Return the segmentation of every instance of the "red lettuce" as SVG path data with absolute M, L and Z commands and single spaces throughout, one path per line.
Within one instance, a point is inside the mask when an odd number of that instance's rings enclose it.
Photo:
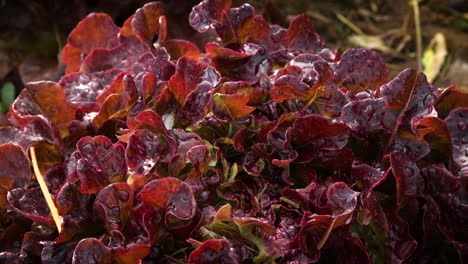
M 424 73 L 408 68 L 393 78 L 378 52 L 365 49 L 350 49 L 343 53 L 329 48 L 316 32 L 311 19 L 305 14 L 293 18 L 288 28 L 270 24 L 249 3 L 233 8 L 231 0 L 204 0 L 193 8 L 188 18 L 190 26 L 202 34 L 189 40 L 171 38 L 164 4 L 157 2 L 147 3 L 119 27 L 105 14 L 91 14 L 82 20 L 70 34 L 61 56 L 67 65 L 66 73 L 58 83 L 45 81 L 29 83 L 11 106 L 9 113 L 0 117 L 0 263 L 314 263 L 466 263 L 468 244 L 466 224 L 468 220 L 468 114 L 467 93 L 453 86 L 442 90 L 427 82 Z M 61 232 L 57 230 L 45 199 L 34 177 L 31 165 L 37 162 L 60 216 Z M 37 159 L 27 156 L 31 148 L 35 149 Z

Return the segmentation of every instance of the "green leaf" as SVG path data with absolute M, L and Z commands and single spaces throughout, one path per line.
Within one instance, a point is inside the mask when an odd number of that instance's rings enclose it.
M 0 111 L 3 112 L 7 112 L 9 108 L 9 106 L 15 99 L 15 86 L 10 82 L 6 82 L 1 89 L 0 94 L 0 103 L 1 101 L 0 107 Z

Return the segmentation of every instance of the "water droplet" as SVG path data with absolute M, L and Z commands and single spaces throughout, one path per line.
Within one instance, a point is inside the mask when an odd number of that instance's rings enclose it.
M 424 100 L 424 105 L 427 106 L 433 106 L 435 102 L 435 96 L 431 95 L 428 95 Z
M 464 144 L 468 144 L 468 136 L 464 136 L 461 140 L 461 143 Z
M 458 124 L 458 128 L 461 130 L 465 130 L 467 125 L 466 126 L 466 122 L 462 121 L 461 120 Z
M 117 198 L 122 202 L 127 202 L 129 198 L 129 193 L 125 191 L 118 191 L 117 194 Z
M 370 105 L 368 105 L 364 108 L 363 113 L 368 113 L 372 111 L 372 106 Z
M 404 171 L 405 175 L 405 176 L 409 177 L 413 176 L 414 172 L 412 168 L 408 167 L 406 167 Z

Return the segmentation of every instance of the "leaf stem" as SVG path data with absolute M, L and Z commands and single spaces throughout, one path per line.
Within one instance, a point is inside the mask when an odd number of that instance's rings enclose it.
M 31 161 L 32 161 L 33 169 L 35 174 L 41 190 L 49 208 L 51 212 L 51 214 L 56 225 L 57 229 L 60 234 L 61 231 L 61 220 L 56 207 L 55 206 L 50 193 L 48 189 L 44 179 L 39 169 L 36 156 L 34 147 L 30 147 Z
M 366 35 L 359 27 L 354 24 L 348 19 L 346 17 L 339 13 L 336 13 L 336 16 L 342 23 L 346 25 L 357 34 L 361 36 L 366 36 Z
M 417 57 L 417 61 L 418 71 L 422 71 L 422 37 L 420 20 L 419 7 L 418 0 L 411 0 L 411 4 L 413 8 L 415 24 L 416 38 L 416 46 L 417 52 L 416 50 Z
M 322 87 L 324 86 L 319 86 L 321 87 L 317 87 L 317 89 L 315 91 L 314 95 L 307 103 L 303 108 L 302 111 L 308 110 L 306 109 L 314 102 L 318 95 L 319 90 L 324 88 Z

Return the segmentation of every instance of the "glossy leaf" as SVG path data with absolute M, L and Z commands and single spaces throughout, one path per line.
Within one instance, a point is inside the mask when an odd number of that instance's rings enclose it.
M 114 183 L 107 186 L 98 193 L 94 202 L 93 210 L 95 217 L 103 221 L 108 231 L 117 230 L 122 229 L 125 224 L 133 206 L 134 200 L 134 191 L 132 187 L 125 183 L 119 182 L 121 183 Z
M 286 32 L 286 36 L 285 41 L 287 46 L 291 49 L 296 50 L 300 52 L 305 52 L 310 51 L 315 52 L 320 51 L 323 46 L 324 48 L 324 42 L 320 40 L 319 35 L 315 31 L 314 26 L 310 18 L 307 15 L 303 14 L 294 18 L 290 23 L 289 27 Z
M 334 71 L 336 75 L 334 78 L 335 83 L 355 93 L 365 90 L 377 90 L 382 85 L 388 82 L 389 76 L 388 69 L 383 60 L 376 51 L 362 49 L 350 49 L 345 52 L 334 66 Z
M 162 80 L 168 80 L 174 73 L 174 66 L 172 62 L 170 62 L 170 57 L 166 49 L 162 48 L 158 48 L 153 52 L 148 52 L 141 55 L 135 63 L 131 69 L 132 73 L 148 72 L 152 73 Z
M 154 36 L 159 32 L 161 26 L 159 22 L 160 17 L 163 15 L 163 8 L 161 2 L 151 2 L 138 9 L 135 13 L 135 15 L 131 23 L 132 25 L 133 31 L 138 38 L 149 46 L 151 46 L 153 41 Z
M 205 47 L 208 56 L 218 72 L 234 81 L 246 81 L 250 83 L 255 83 L 258 79 L 260 75 L 270 72 L 272 67 L 270 62 L 266 58 L 265 50 L 260 46 L 253 44 L 246 44 L 244 48 L 246 52 L 240 52 L 225 48 L 215 43 L 208 43 Z
M 82 53 L 89 54 L 94 48 L 109 48 L 118 45 L 119 43 L 117 36 L 119 29 L 113 22 L 112 18 L 106 14 L 102 13 L 92 13 L 79 23 L 71 33 L 68 38 L 68 43 L 74 47 L 80 49 Z
M 91 264 L 95 264 L 102 263 L 102 264 L 113 263 L 112 255 L 111 250 L 102 244 L 102 242 L 97 239 L 93 238 L 87 238 L 80 241 L 77 245 L 73 253 L 72 262 L 74 264 L 87 263 Z
M 227 11 L 231 5 L 231 0 L 204 0 L 192 9 L 189 18 L 189 22 L 192 27 L 199 32 L 205 32 L 211 28 L 212 28 L 215 23 L 219 20 L 223 11 Z
M 6 204 L 7 200 L 6 201 L 7 192 L 15 188 L 26 188 L 28 185 L 31 178 L 31 174 L 30 163 L 27 157 L 19 145 L 11 144 L 6 144 L 0 145 L 0 166 L 2 169 L 0 172 L 0 206 L 4 206 Z
M 217 93 L 213 95 L 213 100 L 215 108 L 228 115 L 232 119 L 237 119 L 246 115 L 250 113 L 255 110 L 255 108 L 247 105 L 249 101 L 249 95 L 243 94 L 229 94 L 231 95 Z
M 66 101 L 72 104 L 72 105 L 85 111 L 95 110 L 97 108 L 96 103 L 98 97 L 108 89 L 121 72 L 118 70 L 111 70 L 102 72 L 90 74 L 75 72 L 66 75 L 60 79 L 59 84 L 62 86 L 65 93 L 65 97 Z
M 148 51 L 146 47 L 142 42 L 135 38 L 129 38 L 123 42 L 115 47 L 107 48 L 102 48 L 94 49 L 84 60 L 81 66 L 81 71 L 88 73 L 101 71 L 113 69 L 120 69 L 124 71 L 129 71 L 137 61 L 140 55 Z
M 95 137 L 83 137 L 77 144 L 77 150 L 80 156 L 76 163 L 76 167 L 81 184 L 81 193 L 96 193 L 110 183 L 120 181 L 126 178 L 127 171 L 127 167 L 125 163 L 125 148 L 119 143 L 113 144 L 109 139 L 104 136 L 99 136 Z
M 454 110 L 450 112 L 445 121 L 450 135 L 452 146 L 452 158 L 455 163 L 458 170 L 460 176 L 468 176 L 468 127 L 467 123 L 468 117 L 468 107 L 462 107 Z
M 169 215 L 177 218 L 181 220 L 188 220 L 194 217 L 197 205 L 194 199 L 192 191 L 187 184 L 175 178 L 169 177 L 166 178 L 154 180 L 145 185 L 145 187 L 138 193 L 137 198 L 142 201 L 156 208 L 165 209 L 167 210 L 166 217 Z
M 53 82 L 47 81 L 38 82 L 30 83 L 26 85 L 26 91 L 30 94 L 32 101 L 36 104 L 39 109 L 39 111 L 53 123 L 59 127 L 65 126 L 75 118 L 75 110 L 71 106 L 65 99 L 65 94 L 62 88 L 59 84 Z
M 26 189 L 27 188 L 17 188 L 13 190 L 8 193 L 8 203 L 20 213 L 24 216 L 34 221 L 39 221 L 37 222 L 48 224 L 52 226 L 54 225 L 54 221 L 51 216 L 49 208 L 46 202 L 42 192 L 39 187 Z
M 423 180 L 420 173 L 420 170 L 414 162 L 410 161 L 406 155 L 398 153 L 392 153 L 390 158 L 393 174 L 396 180 L 397 196 L 398 202 L 402 204 L 402 200 L 406 197 L 416 197 L 421 195 L 423 191 Z
M 468 93 L 455 86 L 451 86 L 445 89 L 444 89 L 438 98 L 436 104 L 436 109 L 440 118 L 445 119 L 450 112 L 450 111 L 460 107 L 466 106 L 466 102 L 468 99 Z
M 391 81 L 380 88 L 380 92 L 388 109 L 401 113 L 398 122 L 398 126 L 411 127 L 411 121 L 418 120 L 432 112 L 438 92 L 436 87 L 428 83 L 424 74 L 411 69 L 406 69 Z
M 299 156 L 296 160 L 296 162 L 308 162 L 314 158 L 320 150 L 341 150 L 347 143 L 349 132 L 348 128 L 344 124 L 336 123 L 331 123 L 322 117 L 314 115 L 309 115 L 297 119 L 293 124 L 290 130 L 288 130 L 288 136 L 294 149 L 298 152 Z
M 190 1 L 163 1 L 147 3 L 126 20 L 116 5 L 111 16 L 100 13 L 91 14 L 75 27 L 62 51 L 66 74 L 58 83 L 42 81 L 28 84 L 11 105 L 9 113 L 0 114 L 0 262 L 13 263 L 289 263 L 467 263 L 467 198 L 466 93 L 454 86 L 440 90 L 428 82 L 423 73 L 408 68 L 389 81 L 389 70 L 377 52 L 359 48 L 342 52 L 328 47 L 315 30 L 312 19 L 305 14 L 289 18 L 289 28 L 272 24 L 257 11 L 275 16 L 275 0 L 262 5 L 237 2 L 231 8 L 232 0 L 203 0 L 191 10 L 188 21 L 195 31 L 184 28 L 183 15 L 189 13 Z M 60 215 L 61 231 L 57 234 L 42 193 L 31 178 L 31 166 L 27 153 L 29 147 L 35 147 L 37 164 Z M 113 18 L 123 22 L 121 29 L 114 24 Z
M 189 41 L 181 39 L 172 39 L 165 41 L 161 44 L 168 52 L 171 56 L 172 59 L 176 60 L 183 56 L 199 57 L 201 54 L 200 49 L 193 43 Z
M 219 80 L 219 74 L 211 67 L 203 63 L 199 63 L 194 59 L 190 57 L 181 57 L 177 62 L 176 68 L 176 72 L 171 78 L 168 83 L 169 90 L 174 96 L 176 100 L 180 105 L 184 105 L 190 93 L 191 93 L 197 89 L 210 88 L 214 88 L 218 84 Z
M 229 241 L 225 239 L 212 239 L 206 241 L 202 243 L 200 247 L 192 252 L 189 257 L 188 262 L 189 264 L 222 263 L 228 263 L 230 264 L 239 263 L 236 258 L 231 252 L 231 246 Z

